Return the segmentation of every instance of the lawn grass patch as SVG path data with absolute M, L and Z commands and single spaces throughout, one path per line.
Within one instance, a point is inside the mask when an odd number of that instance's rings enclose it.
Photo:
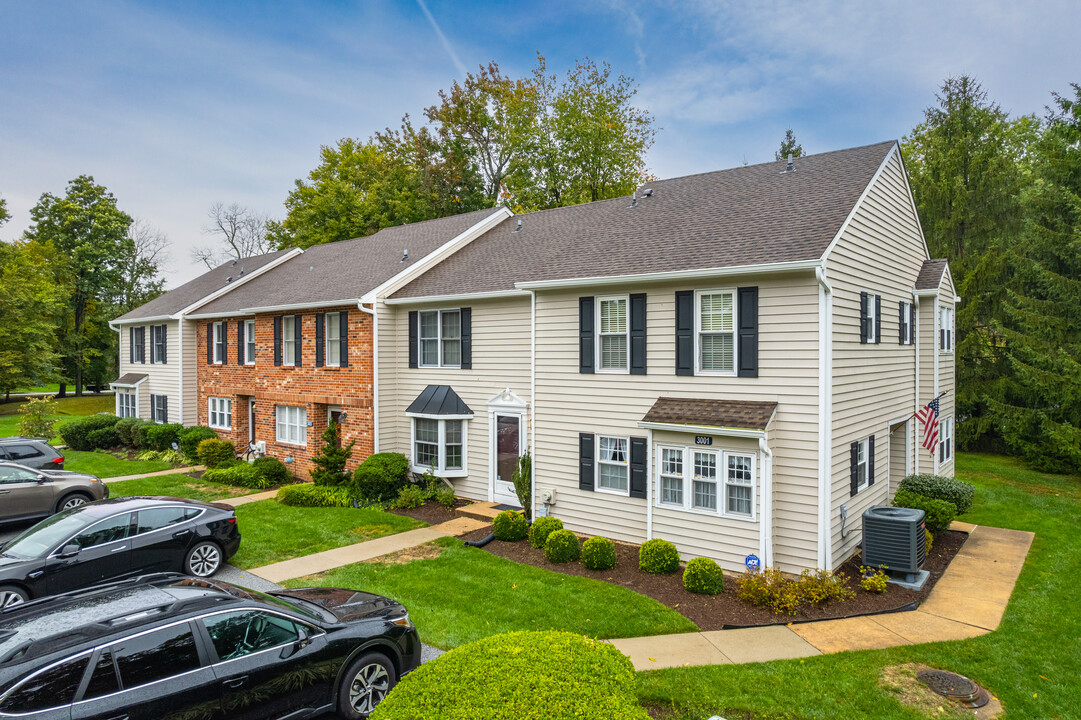
M 136 479 L 109 483 L 110 497 L 145 495 L 156 495 L 187 498 L 207 502 L 251 494 L 258 491 L 245 488 L 237 487 L 196 479 L 184 474 L 176 474 Z
M 115 397 L 111 395 L 89 395 L 81 397 L 69 397 L 56 400 L 60 412 L 49 417 L 56 420 L 59 424 L 76 418 L 103 412 L 113 412 L 115 408 Z M 23 402 L 16 402 L 0 403 L 0 437 L 14 436 L 19 435 L 19 411 Z M 62 442 L 58 436 L 49 440 L 52 445 Z
M 1059 719 L 1081 717 L 1081 683 L 1077 683 L 1081 654 L 1081 537 L 1076 529 L 1081 512 L 1081 478 L 1033 472 L 1011 458 L 961 453 L 957 455 L 957 477 L 977 486 L 974 507 L 962 519 L 976 524 L 1036 532 L 1035 540 L 1002 622 L 997 631 L 974 639 L 757 664 L 676 669 L 639 673 L 639 700 L 652 707 L 673 708 L 671 720 L 695 720 L 715 714 L 732 717 L 849 719 L 853 717 L 898 720 L 920 717 L 879 682 L 885 668 L 913 662 L 960 673 L 979 682 L 1002 701 L 1008 718 L 1038 718 Z
M 65 449 L 62 453 L 65 459 L 64 469 L 76 472 L 89 473 L 102 478 L 108 478 L 169 470 L 173 467 L 170 463 L 163 461 L 147 461 L 122 459 L 106 452 L 78 451 Z
M 694 631 L 698 628 L 689 620 L 652 599 L 621 587 L 588 578 L 571 576 L 517 563 L 474 548 L 468 548 L 457 538 L 444 538 L 434 541 L 445 549 L 438 557 L 401 564 L 373 562 L 357 564 L 286 583 L 293 588 L 314 585 L 350 587 L 385 595 L 405 604 L 424 642 L 446 650 L 493 634 L 521 630 L 563 630 L 599 638 L 618 638 Z
M 297 507 L 281 505 L 273 499 L 245 504 L 236 509 L 242 540 L 240 551 L 229 561 L 236 567 L 247 569 L 266 565 L 425 526 L 422 522 L 374 509 Z

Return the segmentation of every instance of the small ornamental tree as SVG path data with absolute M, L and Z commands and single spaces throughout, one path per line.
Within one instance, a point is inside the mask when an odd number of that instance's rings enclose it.
M 56 421 L 54 416 L 58 413 L 58 405 L 54 401 L 52 395 L 38 398 L 30 398 L 25 402 L 20 410 L 19 431 L 22 436 L 46 439 L 52 438 Z
M 346 465 L 351 456 L 355 441 L 351 441 L 347 446 L 341 447 L 340 426 L 334 422 L 330 422 L 322 437 L 324 445 L 319 455 L 315 456 L 312 460 L 316 467 L 311 472 L 313 481 L 316 485 L 333 486 L 339 486 L 349 481 L 349 475 L 346 471 Z

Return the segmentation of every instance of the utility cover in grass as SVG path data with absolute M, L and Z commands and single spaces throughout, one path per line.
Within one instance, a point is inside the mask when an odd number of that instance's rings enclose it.
M 439 718 L 443 720 L 521 720 L 547 718 L 574 718 L 578 720 L 648 720 L 649 716 L 636 700 L 634 671 L 630 661 L 612 645 L 567 632 L 515 632 L 490 637 L 456 648 L 422 666 L 403 679 L 371 715 L 372 720 L 413 720 L 417 718 Z

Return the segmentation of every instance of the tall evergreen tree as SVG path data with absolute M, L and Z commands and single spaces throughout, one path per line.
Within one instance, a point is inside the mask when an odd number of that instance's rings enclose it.
M 795 137 L 793 129 L 787 129 L 784 137 L 781 142 L 779 150 L 775 152 L 775 160 L 786 160 L 789 156 L 796 158 L 803 156 L 803 150 L 802 145 L 797 143 Z

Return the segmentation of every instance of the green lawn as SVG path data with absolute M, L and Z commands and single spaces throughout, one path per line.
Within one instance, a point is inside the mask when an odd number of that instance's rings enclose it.
M 424 522 L 374 509 L 293 507 L 282 505 L 271 499 L 243 505 L 236 509 L 242 538 L 241 549 L 229 562 L 237 567 L 248 569 L 319 552 L 425 526 Z
M 51 417 L 58 421 L 57 426 L 76 417 L 89 415 L 101 412 L 113 412 L 115 408 L 115 401 L 113 395 L 89 395 L 81 397 L 68 397 L 57 401 L 59 413 Z M 18 435 L 19 417 L 18 413 L 22 403 L 18 402 L 0 403 L 0 437 Z M 61 442 L 60 437 L 55 437 L 51 440 L 54 444 Z
M 55 393 L 59 392 L 59 384 L 51 384 L 49 385 L 45 385 L 21 388 L 12 391 L 12 394 L 21 393 L 35 393 L 48 392 Z M 73 392 L 73 386 L 69 385 L 69 389 Z
M 695 631 L 698 627 L 681 615 L 650 598 L 612 584 L 523 565 L 465 545 L 458 539 L 444 538 L 436 542 L 446 548 L 439 557 L 400 564 L 362 563 L 287 583 L 293 587 L 321 585 L 357 588 L 391 597 L 405 603 L 424 643 L 447 649 L 498 633 L 519 630 L 564 630 L 602 638 L 625 637 Z
M 147 461 L 122 459 L 110 454 L 102 452 L 79 451 L 67 450 L 61 451 L 65 458 L 65 469 L 71 471 L 89 473 L 102 478 L 108 478 L 167 470 L 173 467 L 169 462 L 159 461 Z
M 994 456 L 957 454 L 957 475 L 977 486 L 975 508 L 962 519 L 978 524 L 1036 532 L 1034 544 L 998 631 L 970 640 L 749 665 L 665 670 L 639 673 L 639 696 L 642 703 L 675 709 L 669 720 L 696 720 L 713 715 L 769 719 L 852 718 L 907 719 L 925 717 L 901 705 L 893 695 L 877 685 L 883 667 L 908 662 L 919 662 L 967 675 L 987 687 L 1005 704 L 1006 718 L 1045 719 L 1081 718 L 1081 535 L 1081 478 L 1043 474 L 1027 470 L 1014 460 Z
M 188 498 L 207 502 L 251 494 L 259 491 L 200 480 L 183 474 L 170 475 L 121 481 L 108 484 L 111 497 L 141 495 L 157 495 Z

